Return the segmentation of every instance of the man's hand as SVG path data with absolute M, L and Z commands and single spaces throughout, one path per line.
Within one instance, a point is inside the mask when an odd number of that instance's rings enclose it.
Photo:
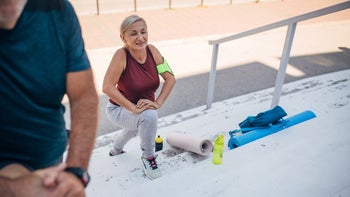
M 64 172 L 65 167 L 66 169 L 66 165 L 67 164 L 63 163 L 58 166 L 44 169 L 35 171 L 34 174 L 35 174 L 41 177 L 43 187 L 44 187 L 51 192 L 53 193 L 49 195 L 55 196 L 74 197 L 83 197 L 85 196 L 84 187 L 79 179 L 70 173 Z
M 77 177 L 70 173 L 64 172 L 62 172 L 58 174 L 57 180 L 57 184 L 53 191 L 53 196 L 72 197 L 85 197 L 85 193 L 83 184 L 81 182 Z
M 20 197 L 24 196 L 33 197 L 85 197 L 84 187 L 80 181 L 73 175 L 64 171 L 66 164 L 61 164 L 58 166 L 42 169 L 31 172 L 25 168 L 21 165 L 17 164 L 12 164 L 0 170 L 0 191 L 1 195 L 8 196 Z
M 60 165 L 53 167 L 43 169 L 35 171 L 33 173 L 41 177 L 43 186 L 46 187 L 50 188 L 51 187 L 55 187 L 57 183 L 58 180 L 57 179 L 58 175 L 63 172 L 66 166 L 66 164 L 65 163 L 61 163 Z

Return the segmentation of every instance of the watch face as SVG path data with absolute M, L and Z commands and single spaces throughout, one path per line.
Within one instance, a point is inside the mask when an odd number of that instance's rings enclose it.
M 77 167 L 69 167 L 65 169 L 65 171 L 73 174 L 80 180 L 85 187 L 87 186 L 90 180 L 90 176 L 89 176 L 88 172 L 86 172 L 83 168 Z
M 86 186 L 89 182 L 90 180 L 90 178 L 89 174 L 85 171 L 83 171 L 82 177 L 82 181 L 86 182 L 85 183 Z

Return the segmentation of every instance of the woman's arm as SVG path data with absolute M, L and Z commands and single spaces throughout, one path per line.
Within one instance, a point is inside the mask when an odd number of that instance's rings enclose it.
M 156 99 L 155 103 L 158 105 L 157 108 L 160 108 L 166 100 L 170 94 L 174 86 L 175 86 L 176 80 L 172 72 L 167 71 L 167 72 L 162 73 L 161 76 L 164 80 L 164 84 L 163 85 L 160 93 Z M 157 48 L 152 45 L 149 45 L 149 47 L 151 51 L 157 65 L 163 64 L 165 60 L 164 59 L 160 52 L 159 52 Z
M 121 76 L 126 66 L 126 54 L 124 49 L 118 49 L 113 56 L 108 68 L 106 72 L 104 77 L 102 91 L 108 96 L 115 102 L 121 106 L 132 112 L 137 114 L 143 111 L 140 110 L 142 109 L 137 108 L 135 104 L 134 104 L 124 97 L 121 93 L 116 87 Z

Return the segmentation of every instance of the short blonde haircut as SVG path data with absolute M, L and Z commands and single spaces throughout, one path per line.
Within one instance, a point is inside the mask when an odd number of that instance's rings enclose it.
M 147 24 L 146 22 L 143 18 L 138 16 L 139 15 L 131 15 L 127 17 L 126 17 L 123 21 L 120 27 L 120 35 L 123 35 L 127 29 L 128 29 L 130 25 L 138 21 L 143 21 L 145 24 L 147 28 Z

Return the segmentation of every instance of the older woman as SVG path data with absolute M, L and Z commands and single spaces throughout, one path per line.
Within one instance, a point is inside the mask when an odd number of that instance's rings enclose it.
M 154 147 L 154 141 L 157 131 L 158 114 L 156 110 L 162 106 L 170 93 L 176 82 L 172 71 L 166 61 L 155 46 L 148 44 L 148 36 L 147 25 L 144 19 L 135 15 L 131 15 L 122 22 L 120 29 L 120 39 L 124 42 L 124 46 L 116 51 L 105 74 L 103 85 L 103 92 L 110 97 L 107 107 L 107 115 L 110 120 L 119 126 L 123 128 L 118 134 L 113 147 L 109 154 L 112 156 L 124 153 L 123 148 L 127 142 L 138 134 L 140 136 L 142 155 L 141 160 L 145 175 L 150 179 L 154 179 L 161 176 L 161 172 L 157 165 Z M 159 75 L 165 80 L 159 95 L 156 97 L 155 93 L 160 84 Z

